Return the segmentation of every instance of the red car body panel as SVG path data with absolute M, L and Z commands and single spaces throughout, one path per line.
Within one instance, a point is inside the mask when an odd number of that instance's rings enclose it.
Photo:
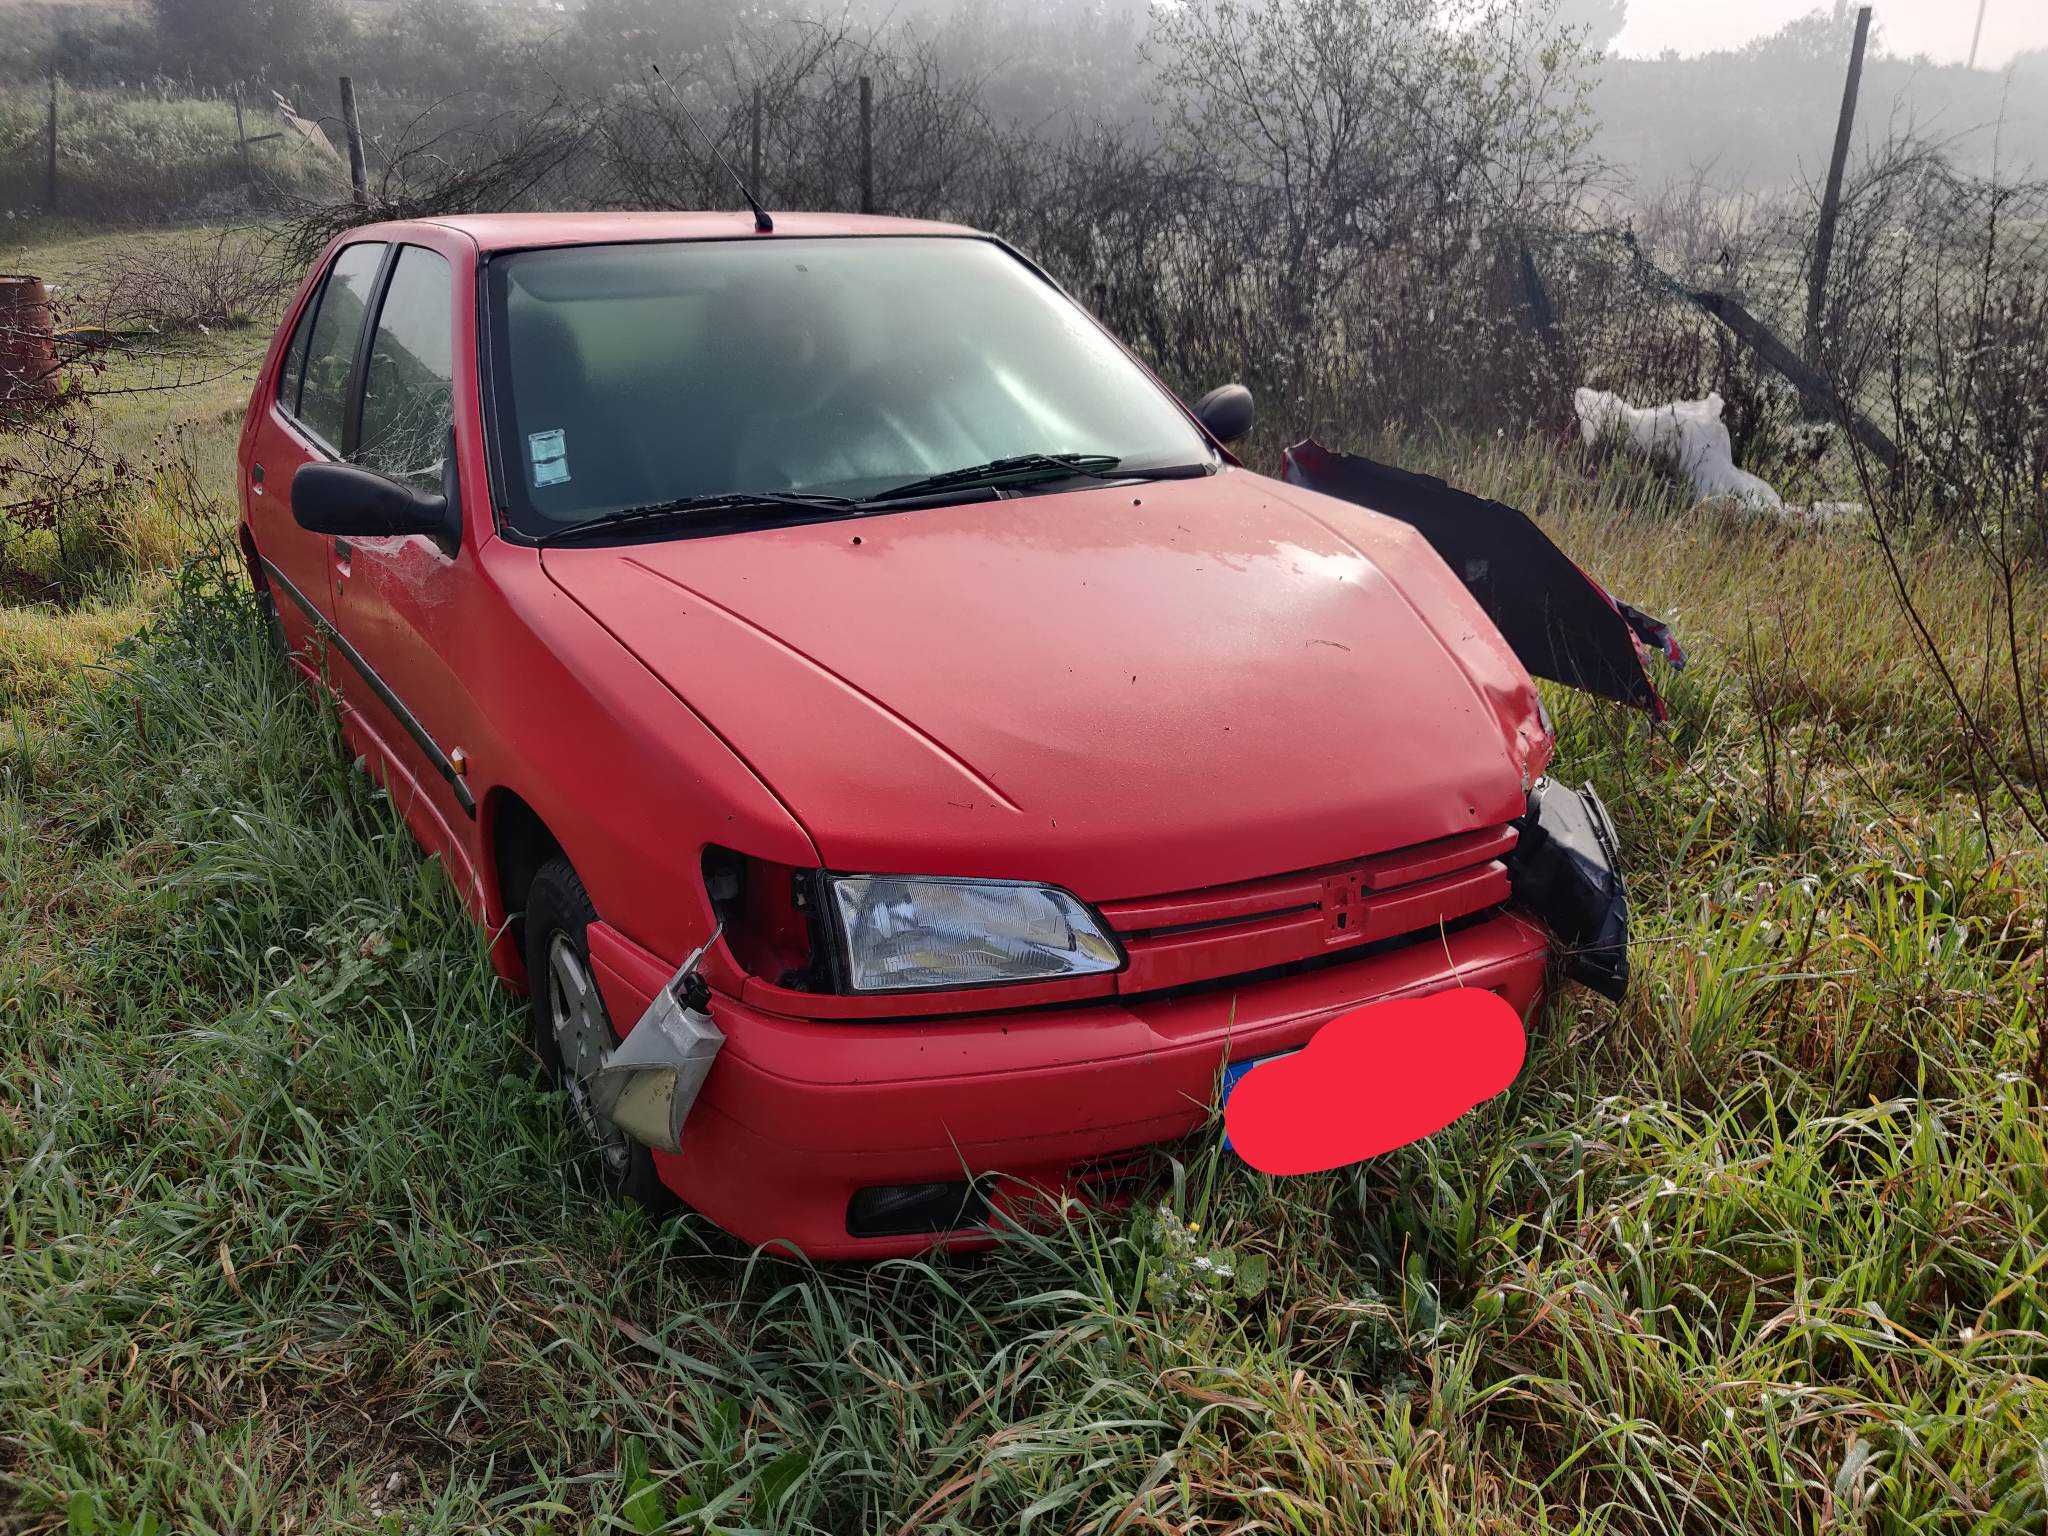
M 1531 681 L 1473 599 L 1414 531 L 1368 511 L 1232 467 L 1204 479 L 1148 482 L 666 542 L 540 550 L 499 536 L 490 489 L 478 356 L 478 265 L 493 250 L 612 241 L 972 233 L 905 220 L 778 214 L 774 236 L 737 214 L 493 216 L 374 226 L 338 238 L 426 246 L 449 261 L 454 311 L 454 452 L 463 530 L 452 551 L 425 537 L 337 540 L 298 528 L 288 509 L 291 471 L 326 452 L 275 403 L 285 341 L 333 252 L 307 278 L 257 380 L 241 445 L 245 549 L 308 678 L 335 689 L 347 737 L 488 930 L 506 980 L 522 985 L 503 830 L 536 819 L 575 865 L 600 916 L 589 949 L 613 1021 L 623 1032 L 714 921 L 701 866 L 707 844 L 794 867 L 1055 882 L 1104 911 L 1132 959 L 1123 976 L 888 997 L 800 993 L 749 975 L 722 943 L 704 963 L 726 1045 L 662 1177 L 690 1203 L 748 1241 L 790 1240 L 817 1257 L 914 1252 L 931 1237 L 850 1238 L 846 1204 L 855 1189 L 997 1171 L 1073 1188 L 1094 1161 L 1197 1128 L 1223 1062 L 1299 1044 L 1327 1016 L 1373 998 L 1460 984 L 1493 987 L 1528 1015 L 1544 987 L 1547 934 L 1509 909 L 1502 859 L 1551 746 Z
M 828 522 L 635 547 L 548 549 L 546 572 L 695 708 L 793 808 L 829 869 L 899 871 L 915 849 L 918 873 L 1045 880 L 1097 901 L 1206 887 L 1330 863 L 1507 822 L 1521 815 L 1543 735 L 1527 678 L 1437 556 L 1403 526 L 1235 468 L 1203 480 L 1095 488 L 862 520 L 857 532 Z

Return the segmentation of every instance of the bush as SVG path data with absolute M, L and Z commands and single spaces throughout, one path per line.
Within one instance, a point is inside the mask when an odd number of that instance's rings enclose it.
M 245 324 L 271 308 L 291 281 L 271 258 L 265 239 L 248 231 L 222 227 L 210 240 L 169 237 L 132 242 L 121 249 L 87 282 L 86 312 L 104 329 L 173 333 Z

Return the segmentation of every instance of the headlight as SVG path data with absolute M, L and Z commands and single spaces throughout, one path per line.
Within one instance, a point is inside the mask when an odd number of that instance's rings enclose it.
M 1118 949 L 1079 900 L 1056 888 L 1025 883 L 879 876 L 828 876 L 845 954 L 848 984 L 856 993 L 1063 978 L 1113 971 L 1122 963 Z

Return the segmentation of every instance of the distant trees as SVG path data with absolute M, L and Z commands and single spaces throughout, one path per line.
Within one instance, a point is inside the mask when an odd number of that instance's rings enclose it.
M 319 72 L 349 33 L 349 20 L 336 0 L 151 0 L 165 71 L 215 86 L 263 77 L 288 80 L 305 79 Z
M 1604 54 L 1625 27 L 1629 0 L 1558 0 L 1550 15 L 1550 27 L 1559 34 L 1569 34 L 1581 49 L 1592 55 Z
M 1456 262 L 1478 230 L 1510 213 L 1530 216 L 1570 204 L 1584 183 L 1583 152 L 1589 136 L 1579 48 L 1547 29 L 1547 7 L 1518 0 L 1244 0 L 1185 0 L 1156 10 L 1151 45 L 1166 142 L 1243 194 L 1237 206 L 1261 236 L 1281 230 L 1283 265 L 1308 291 L 1372 251 L 1427 241 L 1442 262 Z

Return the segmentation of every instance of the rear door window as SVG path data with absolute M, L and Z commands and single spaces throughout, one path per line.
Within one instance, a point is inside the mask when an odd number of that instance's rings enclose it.
M 317 288 L 301 311 L 287 348 L 279 374 L 276 397 L 279 405 L 289 414 L 297 415 L 307 347 L 320 302 L 320 293 Z
M 452 272 L 446 258 L 421 247 L 402 246 L 384 293 L 366 367 L 358 444 L 352 458 L 364 467 L 428 490 L 439 490 L 451 419 L 453 296 Z
M 382 242 L 349 245 L 337 256 L 322 293 L 308 342 L 297 419 L 330 448 L 338 449 L 345 444 L 348 392 L 360 345 L 367 308 L 386 247 Z

